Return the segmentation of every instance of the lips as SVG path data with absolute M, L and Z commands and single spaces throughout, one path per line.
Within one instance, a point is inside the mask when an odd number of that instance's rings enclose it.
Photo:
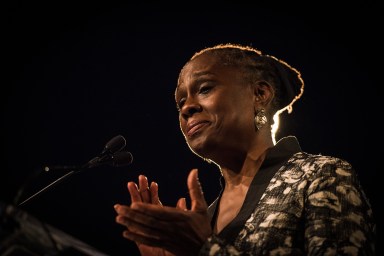
M 193 121 L 187 124 L 187 136 L 191 137 L 192 136 L 197 133 L 200 129 L 208 124 L 208 121 Z

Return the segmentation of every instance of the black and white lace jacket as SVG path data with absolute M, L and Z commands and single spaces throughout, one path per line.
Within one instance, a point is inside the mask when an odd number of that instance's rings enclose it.
M 335 157 L 310 154 L 301 151 L 298 141 L 295 137 L 291 136 L 282 139 L 271 149 L 257 174 L 253 180 L 238 216 L 218 234 L 211 236 L 201 249 L 200 255 L 347 255 L 375 255 L 375 226 L 371 206 L 359 182 L 357 174 L 351 165 L 344 160 Z M 220 196 L 209 207 L 213 226 Z

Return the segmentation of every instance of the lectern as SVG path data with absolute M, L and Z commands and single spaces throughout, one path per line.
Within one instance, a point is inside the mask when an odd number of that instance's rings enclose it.
M 91 246 L 60 230 L 52 226 L 41 221 L 30 214 L 14 206 L 0 202 L 0 256 L 61 256 L 65 255 L 76 256 L 83 256 L 87 255 L 94 256 L 107 256 L 107 254 L 101 252 Z

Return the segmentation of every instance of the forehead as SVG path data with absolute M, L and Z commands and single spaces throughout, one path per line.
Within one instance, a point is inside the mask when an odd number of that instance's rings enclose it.
M 220 66 L 218 61 L 216 57 L 209 55 L 204 55 L 200 56 L 188 62 L 183 68 L 180 74 L 181 79 L 183 77 L 194 75 L 211 70 L 217 69 Z
M 228 66 L 222 63 L 218 57 L 207 54 L 204 54 L 192 60 L 187 63 L 180 72 L 179 79 L 177 87 L 185 86 L 185 84 L 195 80 L 199 78 L 211 76 L 212 77 L 225 77 L 229 75 L 234 76 L 234 73 L 229 71 L 235 69 L 234 67 Z

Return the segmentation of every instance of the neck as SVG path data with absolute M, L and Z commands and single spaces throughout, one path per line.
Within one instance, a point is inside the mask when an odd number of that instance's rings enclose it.
M 269 146 L 267 147 L 257 153 L 254 152 L 252 155 L 247 155 L 243 161 L 237 169 L 225 167 L 221 167 L 220 169 L 226 183 L 226 188 L 236 187 L 242 185 L 249 186 L 255 176 L 259 170 L 267 154 Z

